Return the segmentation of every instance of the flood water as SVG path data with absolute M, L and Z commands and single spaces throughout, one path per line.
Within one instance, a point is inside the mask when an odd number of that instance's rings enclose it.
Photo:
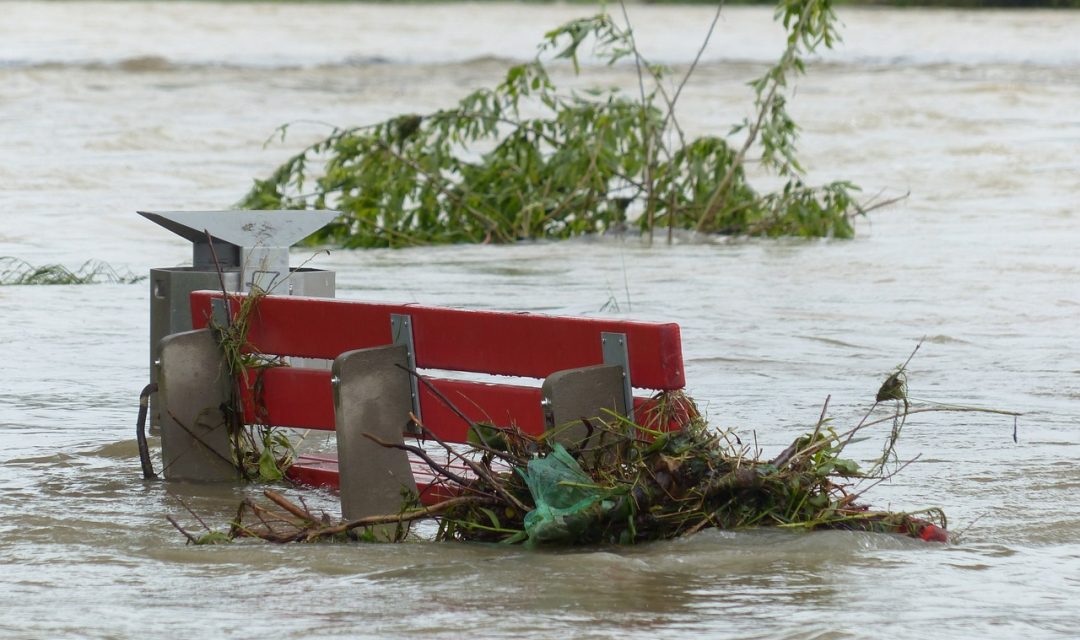
M 911 197 L 861 223 L 855 241 L 742 241 L 645 247 L 635 239 L 331 253 L 312 265 L 337 271 L 339 297 L 679 322 L 690 390 L 717 426 L 734 427 L 770 454 L 813 425 L 827 395 L 838 426 L 856 422 L 886 374 L 927 338 L 910 367 L 910 393 L 916 399 L 1022 411 L 1015 444 L 1012 419 L 984 413 L 913 416 L 899 445 L 901 457 L 922 457 L 867 498 L 882 509 L 944 508 L 961 539 L 948 547 L 882 535 L 709 532 L 671 543 L 552 552 L 447 544 L 192 547 L 164 520 L 168 514 L 197 529 L 178 495 L 215 526 L 225 525 L 246 489 L 143 483 L 133 434 L 139 392 L 148 379 L 148 293 L 146 284 L 0 288 L 0 635 L 7 637 L 594 637 L 870 638 L 875 637 L 1073 637 L 1080 622 L 1080 217 L 1080 13 L 842 10 L 847 42 L 812 66 L 792 102 L 810 182 L 850 179 L 872 194 Z M 190 260 L 187 242 L 135 215 L 135 210 L 226 209 L 275 164 L 327 131 L 317 122 L 350 125 L 448 105 L 469 90 L 494 83 L 508 63 L 529 58 L 544 29 L 592 10 L 586 6 L 0 2 L 0 254 L 75 267 L 92 258 L 140 273 Z M 681 104 L 683 125 L 693 133 L 725 133 L 749 108 L 747 82 L 781 49 L 769 8 L 729 8 Z M 681 68 L 691 60 L 712 14 L 708 7 L 630 7 L 642 46 L 653 58 Z M 636 86 L 631 68 L 599 68 L 597 83 Z M 276 126 L 295 121 L 285 142 L 262 146 Z M 857 444 L 853 456 L 870 460 L 881 442 Z M 332 510 L 332 496 L 308 497 Z

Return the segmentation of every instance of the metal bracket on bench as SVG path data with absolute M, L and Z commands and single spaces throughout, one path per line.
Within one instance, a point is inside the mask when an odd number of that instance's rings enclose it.
M 407 352 L 407 365 L 411 371 L 416 371 L 416 365 L 415 350 L 411 320 L 411 316 L 404 314 L 390 314 L 392 342 L 395 345 L 405 345 Z M 419 385 L 417 377 L 409 373 L 412 412 L 417 418 L 422 420 L 420 404 Z M 420 432 L 417 428 L 411 425 L 409 431 Z
M 229 308 L 229 300 L 222 298 L 211 299 L 211 318 L 215 324 L 222 328 L 230 326 L 231 322 L 231 316 Z
M 601 339 L 603 360 L 604 364 L 620 365 L 623 370 L 623 381 L 626 416 L 629 420 L 634 421 L 634 401 L 630 376 L 627 336 L 623 333 L 601 332 Z
M 402 490 L 415 491 L 416 485 L 406 451 L 382 446 L 379 441 L 397 444 L 403 444 L 403 429 L 409 406 L 409 374 L 401 368 L 408 362 L 404 345 L 386 345 L 341 353 L 334 361 L 333 374 L 339 379 L 334 388 L 334 406 L 342 514 L 345 519 L 351 520 L 379 514 L 396 513 L 402 509 Z M 397 526 L 391 524 L 373 527 L 373 532 L 378 539 L 393 539 Z

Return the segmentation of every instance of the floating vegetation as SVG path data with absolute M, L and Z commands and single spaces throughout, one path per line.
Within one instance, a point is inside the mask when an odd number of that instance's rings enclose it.
M 402 511 L 341 523 L 296 504 L 275 491 L 264 492 L 274 507 L 261 506 L 251 499 L 245 500 L 227 533 L 214 533 L 214 542 L 252 536 L 276 543 L 341 539 L 349 533 L 370 540 L 364 532 L 377 525 L 399 524 L 399 539 L 404 539 L 409 523 L 422 519 L 438 521 L 437 541 L 471 541 L 535 546 L 640 543 L 690 535 L 707 528 L 734 530 L 762 527 L 808 530 L 832 529 L 896 533 L 933 541 L 948 541 L 946 515 L 936 506 L 908 513 L 875 510 L 862 500 L 866 491 L 914 462 L 896 460 L 894 448 L 901 426 L 910 414 L 934 411 L 985 412 L 1017 416 L 1012 412 L 952 406 L 912 407 L 906 395 L 906 364 L 890 375 L 873 405 L 856 426 L 839 432 L 827 417 L 828 399 L 814 427 L 772 458 L 763 458 L 732 431 L 717 431 L 708 426 L 690 399 L 679 393 L 661 394 L 641 425 L 618 416 L 586 422 L 587 434 L 579 443 L 558 443 L 558 429 L 536 438 L 518 430 L 472 424 L 471 451 L 456 454 L 456 472 L 424 455 L 440 495 L 456 496 L 429 506 L 421 506 L 416 495 L 403 498 Z M 861 432 L 877 425 L 891 425 L 882 456 L 867 470 L 843 453 Z M 426 437 L 456 452 L 420 425 Z M 382 444 L 418 453 L 419 446 Z M 473 470 L 462 475 L 461 462 Z M 877 409 L 892 406 L 883 417 Z
M 651 243 L 655 231 L 666 230 L 669 243 L 676 228 L 704 233 L 847 238 L 855 234 L 851 218 L 888 203 L 857 202 L 855 184 L 841 180 L 817 187 L 806 184 L 796 150 L 799 128 L 785 108 L 795 79 L 805 72 L 807 58 L 821 47 L 830 48 L 840 39 L 830 0 L 781 0 L 775 13 L 788 35 L 779 60 L 751 83 L 754 114 L 732 128 L 728 136 L 689 137 L 678 119 L 676 106 L 720 17 L 719 7 L 696 59 L 680 78 L 663 65 L 653 64 L 639 49 L 624 9 L 622 22 L 606 13 L 566 23 L 546 34 L 535 60 L 511 67 L 497 87 L 474 91 L 453 107 L 427 114 L 405 114 L 371 125 L 334 129 L 327 138 L 304 149 L 255 184 L 238 206 L 256 209 L 340 209 L 342 216 L 312 236 L 315 241 L 353 247 L 383 247 L 466 242 L 509 242 L 537 238 L 558 238 L 638 227 Z M 549 73 L 551 63 L 566 59 L 580 75 L 579 52 L 591 47 L 591 56 L 610 65 L 628 61 L 637 70 L 638 86 L 632 91 L 607 88 L 561 91 Z M 762 194 L 751 186 L 745 172 L 750 162 L 783 180 L 780 189 Z M 278 128 L 284 139 L 288 124 Z
M 15 285 L 79 285 L 105 283 L 131 284 L 144 280 L 146 276 L 136 275 L 127 270 L 121 271 L 102 261 L 90 260 L 74 271 L 60 264 L 50 264 L 35 266 L 21 259 L 3 255 L 0 259 L 0 286 Z
M 240 297 L 230 296 L 223 288 L 223 301 L 230 305 L 239 305 L 235 313 L 226 314 L 226 323 L 220 324 L 215 317 L 210 324 L 217 334 L 218 343 L 223 353 L 224 361 L 233 381 L 226 410 L 233 464 L 243 479 L 270 482 L 280 481 L 295 458 L 295 446 L 283 429 L 265 424 L 265 408 L 262 402 L 262 376 L 266 369 L 288 365 L 281 356 L 267 356 L 253 350 L 247 337 L 250 327 L 249 318 L 267 292 L 254 285 L 247 295 Z M 249 425 L 245 419 L 246 409 L 242 400 L 242 387 L 253 388 L 255 401 L 251 408 L 255 422 Z

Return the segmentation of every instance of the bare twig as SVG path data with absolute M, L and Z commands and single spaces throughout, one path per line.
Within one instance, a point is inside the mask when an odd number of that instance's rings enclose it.
M 866 214 L 877 209 L 891 205 L 906 199 L 910 196 L 910 191 L 908 191 L 903 194 L 880 202 L 874 202 L 876 196 L 863 204 L 859 205 L 858 213 L 862 214 Z
M 478 445 L 472 445 L 476 448 L 513 464 L 520 464 L 519 460 L 505 452 L 492 448 L 476 422 L 471 419 L 461 410 L 427 378 L 409 367 L 396 364 L 397 367 L 407 372 L 414 377 L 451 410 L 456 415 L 463 420 L 482 443 Z M 416 416 L 412 416 L 413 421 L 420 427 L 431 433 L 421 424 Z M 497 427 L 491 426 L 495 430 L 506 431 Z M 437 436 L 431 435 L 437 440 Z
M 892 471 L 888 473 L 876 478 L 874 482 L 864 488 L 859 489 L 850 494 L 849 501 L 856 500 L 868 491 L 882 482 L 890 479 L 894 477 L 904 469 L 922 457 L 920 453 L 914 457 L 904 462 Z
M 409 414 L 413 421 L 424 433 L 442 447 L 451 455 L 460 460 L 473 471 L 473 473 L 482 478 L 490 484 L 493 490 L 515 507 L 523 512 L 527 512 L 531 509 L 506 490 L 502 483 L 498 482 L 488 471 L 474 461 L 454 449 L 436 434 L 422 424 L 416 416 Z
M 172 418 L 174 422 L 196 441 L 216 456 L 230 465 L 235 467 L 234 462 L 217 451 L 203 440 L 203 438 L 179 420 L 171 411 L 167 411 L 168 415 Z M 162 470 L 163 475 L 168 468 L 168 466 Z M 180 459 L 176 458 L 173 462 L 174 463 Z
M 387 442 L 368 432 L 365 432 L 361 434 L 382 447 L 398 449 L 411 453 L 422 459 L 426 464 L 440 476 L 448 479 L 464 487 L 468 487 L 472 483 L 467 479 L 456 474 L 433 460 L 428 453 L 419 447 L 402 443 Z
M 646 209 L 645 213 L 648 227 L 648 245 L 652 246 L 654 234 L 654 220 L 656 204 L 655 191 L 655 182 L 653 173 L 654 165 L 653 158 L 655 151 L 649 126 L 648 103 L 645 90 L 642 68 L 642 58 L 639 53 L 626 7 L 625 2 L 620 0 L 620 5 L 626 24 L 626 34 L 634 55 L 640 95 L 640 117 L 644 147 L 644 164 L 646 191 Z
M 726 3 L 722 0 L 717 5 L 716 11 L 708 28 L 702 43 L 690 66 L 680 82 L 669 106 L 669 118 L 674 119 L 674 108 L 680 96 L 683 89 L 693 74 L 703 55 L 715 30 L 725 4 Z
M 180 496 L 166 489 L 166 494 L 178 501 L 180 505 L 194 517 L 205 530 L 211 531 L 210 527 L 205 522 Z
M 312 521 L 316 520 L 315 516 L 309 512 L 296 506 L 282 495 L 270 489 L 266 489 L 263 493 L 270 500 L 296 517 L 302 520 L 308 520 Z
M 496 500 L 479 496 L 463 496 L 465 497 L 452 498 L 431 506 L 392 515 L 383 515 L 369 516 L 344 523 L 336 526 L 313 530 L 303 537 L 309 541 L 319 537 L 331 536 L 358 528 L 386 524 L 402 523 L 422 519 L 431 518 L 453 508 L 464 506 L 476 506 L 497 504 Z
M 186 537 L 189 543 L 193 544 L 197 544 L 198 540 L 191 534 L 187 531 L 170 515 L 166 515 L 167 521 L 182 534 Z
M 231 326 L 231 315 L 230 311 L 231 305 L 224 277 L 222 265 L 220 263 L 214 243 L 213 238 L 208 229 L 204 229 L 204 231 L 219 280 L 223 298 L 223 303 L 226 309 L 225 318 L 225 327 Z
M 796 453 L 804 453 L 820 448 L 817 437 L 820 433 L 820 429 L 826 421 L 826 412 L 832 395 L 828 395 L 824 403 L 820 415 L 808 447 L 802 451 L 798 451 L 798 445 L 801 439 L 797 439 L 770 462 L 774 466 L 779 468 L 785 465 L 793 458 Z
M 405 371 L 414 377 L 451 410 L 456 415 L 464 421 L 470 428 L 475 429 L 476 423 L 472 420 L 453 403 L 436 387 L 426 378 L 413 369 L 396 363 L 397 367 Z

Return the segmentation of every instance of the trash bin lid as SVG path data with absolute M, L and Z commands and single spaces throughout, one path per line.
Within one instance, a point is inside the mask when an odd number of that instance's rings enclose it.
M 324 226 L 338 216 L 340 212 L 329 210 L 227 210 L 223 211 L 170 211 L 160 212 L 138 211 L 144 217 L 196 244 L 205 244 L 207 230 L 213 238 L 239 247 L 288 248 Z

